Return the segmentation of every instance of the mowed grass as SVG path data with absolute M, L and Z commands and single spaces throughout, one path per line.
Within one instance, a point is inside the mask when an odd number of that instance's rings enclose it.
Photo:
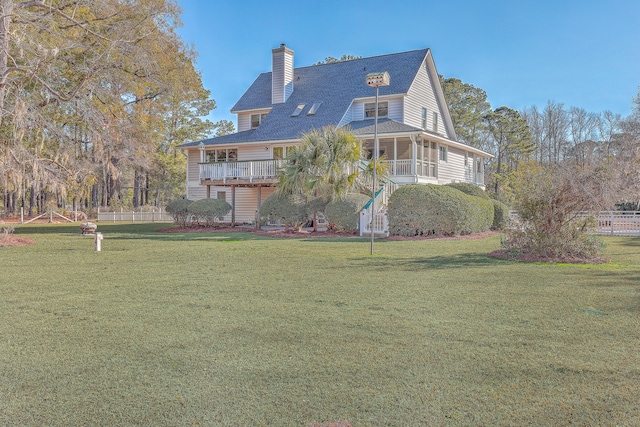
M 0 249 L 0 425 L 94 426 L 305 426 L 309 423 L 348 420 L 355 426 L 615 426 L 640 426 L 640 238 L 606 238 L 609 265 L 572 265 L 519 263 L 488 258 L 485 254 L 499 247 L 499 238 L 450 241 L 377 241 L 372 257 L 367 239 L 267 239 L 245 234 L 165 234 L 154 232 L 158 225 L 98 225 L 105 236 L 102 253 L 93 252 L 93 238 L 79 235 L 77 226 L 23 226 L 16 232 L 37 241 L 34 246 Z

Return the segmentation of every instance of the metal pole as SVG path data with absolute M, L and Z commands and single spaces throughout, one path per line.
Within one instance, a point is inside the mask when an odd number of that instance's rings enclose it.
M 378 148 L 377 130 L 378 120 L 378 103 L 379 87 L 376 85 L 375 113 L 374 126 L 374 142 L 373 157 L 372 194 L 371 214 L 370 233 L 371 231 L 370 250 L 370 254 L 373 255 L 374 249 L 374 231 L 375 223 L 374 218 L 375 212 L 375 205 L 377 177 Z

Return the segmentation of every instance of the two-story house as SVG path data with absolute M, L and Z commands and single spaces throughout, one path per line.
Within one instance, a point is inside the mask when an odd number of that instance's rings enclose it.
M 299 143 L 302 135 L 308 131 L 326 126 L 347 127 L 362 140 L 365 147 L 372 149 L 374 136 L 375 89 L 366 85 L 366 76 L 374 72 L 389 72 L 391 85 L 380 87 L 378 107 L 378 130 L 379 150 L 387 164 L 391 180 L 397 184 L 468 182 L 484 187 L 484 159 L 492 157 L 488 153 L 458 142 L 430 50 L 425 49 L 320 65 L 294 68 L 294 52 L 284 44 L 272 51 L 272 72 L 261 73 L 230 111 L 237 115 L 237 133 L 181 145 L 188 157 L 187 176 L 187 198 L 195 200 L 207 197 L 225 199 L 234 207 L 229 219 L 234 222 L 252 222 L 262 201 L 275 191 L 277 166 L 289 148 Z

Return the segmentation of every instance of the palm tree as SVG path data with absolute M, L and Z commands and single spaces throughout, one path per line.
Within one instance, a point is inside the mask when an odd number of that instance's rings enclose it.
M 279 186 L 277 190 L 280 194 L 302 196 L 306 199 L 315 198 L 322 198 L 326 203 L 338 199 L 343 199 L 349 193 L 359 193 L 368 194 L 371 188 L 370 184 L 373 167 L 372 161 L 366 162 L 361 143 L 350 131 L 342 128 L 338 129 L 328 126 L 320 130 L 314 130 L 304 135 L 299 146 L 295 147 L 287 157 L 286 162 L 279 175 Z M 386 171 L 383 163 L 379 162 L 376 171 L 380 177 L 386 177 Z

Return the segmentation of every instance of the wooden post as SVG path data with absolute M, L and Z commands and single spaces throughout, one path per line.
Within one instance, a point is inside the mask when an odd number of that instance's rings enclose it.
M 257 208 L 256 217 L 256 229 L 260 230 L 259 229 L 261 228 L 260 223 L 260 217 L 261 197 L 261 192 L 262 186 L 258 186 Z
M 614 235 L 614 213 L 612 210 L 610 214 L 611 222 L 611 235 Z
M 101 251 L 101 241 L 103 240 L 103 236 L 102 233 L 98 232 L 96 232 L 94 236 L 95 247 L 95 251 Z
M 212 186 L 208 185 L 206 187 L 206 198 L 211 198 L 211 187 Z
M 232 209 L 231 226 L 235 228 L 235 222 L 236 204 L 236 197 L 235 191 L 236 193 L 235 185 L 232 185 L 231 187 L 232 205 Z

